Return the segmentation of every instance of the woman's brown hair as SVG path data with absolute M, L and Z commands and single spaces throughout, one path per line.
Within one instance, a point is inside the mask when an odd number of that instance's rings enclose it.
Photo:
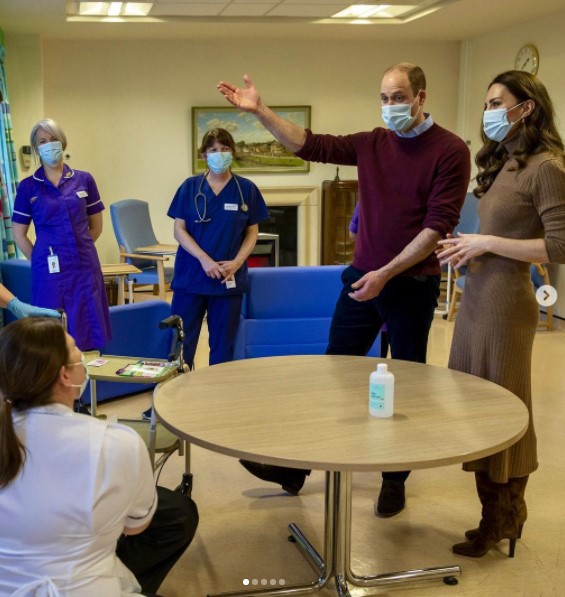
M 216 128 L 208 131 L 204 134 L 199 152 L 201 154 L 205 154 L 209 148 L 213 146 L 216 141 L 222 145 L 230 148 L 234 159 L 236 158 L 236 147 L 235 142 L 231 134 L 226 130 L 222 128 Z
M 52 318 L 24 318 L 10 324 L 0 332 L 0 488 L 5 487 L 16 477 L 25 461 L 25 447 L 16 435 L 12 418 L 12 410 L 22 411 L 51 402 L 53 390 L 61 369 L 68 363 L 69 355 L 65 333 L 60 321 Z
M 537 77 L 523 71 L 511 70 L 500 74 L 491 81 L 488 88 L 495 84 L 504 85 L 516 99 L 520 103 L 532 99 L 535 105 L 533 111 L 523 120 L 517 139 L 517 145 L 512 155 L 509 155 L 503 144 L 488 139 L 481 127 L 481 134 L 483 145 L 476 155 L 475 160 L 479 172 L 476 178 L 477 186 L 473 192 L 477 198 L 482 197 L 488 190 L 507 160 L 513 157 L 517 163 L 516 169 L 522 169 L 525 165 L 529 156 L 542 152 L 548 152 L 560 158 L 565 164 L 564 148 L 563 143 L 555 123 L 555 110 L 546 88 Z

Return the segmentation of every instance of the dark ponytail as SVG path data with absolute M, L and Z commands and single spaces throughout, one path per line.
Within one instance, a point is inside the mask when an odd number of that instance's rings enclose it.
M 24 318 L 9 325 L 0 332 L 0 488 L 7 486 L 17 475 L 25 462 L 25 447 L 16 435 L 13 423 L 13 411 L 21 412 L 51 402 L 53 390 L 61 369 L 68 361 L 69 357 L 65 333 L 59 321 L 51 318 Z

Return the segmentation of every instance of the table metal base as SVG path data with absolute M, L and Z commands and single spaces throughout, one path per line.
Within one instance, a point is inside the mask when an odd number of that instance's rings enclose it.
M 350 597 L 349 585 L 360 587 L 372 587 L 425 579 L 443 578 L 449 584 L 458 584 L 454 577 L 461 574 L 460 566 L 451 566 L 411 570 L 365 576 L 356 575 L 350 568 L 351 534 L 351 498 L 352 472 L 326 472 L 325 510 L 324 555 L 323 559 L 296 524 L 289 524 L 291 539 L 297 543 L 307 560 L 318 574 L 318 578 L 313 582 L 302 585 L 214 594 L 209 594 L 208 597 L 252 597 L 272 595 L 300 595 L 314 593 L 324 588 L 333 577 L 335 581 L 336 593 L 341 597 Z

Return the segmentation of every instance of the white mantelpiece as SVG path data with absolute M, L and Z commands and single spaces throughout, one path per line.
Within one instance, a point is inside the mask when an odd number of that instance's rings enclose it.
M 304 186 L 298 187 L 264 187 L 260 189 L 267 206 L 297 206 L 297 257 L 298 265 L 318 265 L 320 250 L 320 212 L 319 191 L 318 187 Z

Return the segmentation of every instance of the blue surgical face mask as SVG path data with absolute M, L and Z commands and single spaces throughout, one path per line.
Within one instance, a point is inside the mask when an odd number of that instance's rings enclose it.
M 220 152 L 212 152 L 206 154 L 207 163 L 210 170 L 211 171 L 216 174 L 220 174 L 226 172 L 229 168 L 233 160 L 232 152 L 222 151 Z
M 508 109 L 504 108 L 489 110 L 485 110 L 483 114 L 483 130 L 487 138 L 496 142 L 501 142 L 506 138 L 512 127 L 517 122 L 510 122 L 508 119 L 508 112 L 524 103 L 523 101 L 512 108 Z
M 42 162 L 46 165 L 53 167 L 57 165 L 62 159 L 63 155 L 63 149 L 61 141 L 54 141 L 52 142 L 42 144 L 37 147 L 37 151 L 40 157 Z
M 414 116 L 411 115 L 411 111 L 412 107 L 419 97 L 419 91 L 416 98 L 411 104 L 402 104 L 382 105 L 382 119 L 390 130 L 397 132 L 402 132 L 408 129 L 414 122 L 420 110 L 420 107 Z

